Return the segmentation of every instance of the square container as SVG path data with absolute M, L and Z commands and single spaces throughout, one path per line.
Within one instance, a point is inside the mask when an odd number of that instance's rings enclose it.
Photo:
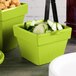
M 65 27 L 66 28 L 60 31 L 52 32 L 39 35 L 35 34 L 24 29 L 23 26 L 25 24 L 19 24 L 16 26 L 14 26 L 13 30 L 14 28 L 14 36 L 16 37 L 20 48 L 21 56 L 26 59 L 37 65 L 40 65 L 48 63 L 55 58 L 60 55 L 64 54 L 64 53 L 68 39 L 71 37 L 71 28 L 67 26 Z
M 2 51 L 3 49 L 5 53 L 7 50 L 10 50 L 16 47 L 17 45 L 16 38 L 14 37 L 13 30 L 13 25 L 20 24 L 18 23 L 23 23 L 24 18 L 25 14 L 27 14 L 28 9 L 28 5 L 25 3 L 21 3 L 21 5 L 17 7 L 13 8 L 11 8 L 4 10 L 0 10 L 0 48 Z

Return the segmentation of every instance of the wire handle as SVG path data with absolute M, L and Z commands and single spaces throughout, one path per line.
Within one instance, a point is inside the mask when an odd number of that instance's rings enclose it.
M 56 4 L 55 0 L 46 0 L 45 9 L 44 21 L 46 22 L 49 18 L 50 6 L 50 2 L 52 7 L 53 18 L 55 22 L 58 22 L 58 18 L 57 11 Z

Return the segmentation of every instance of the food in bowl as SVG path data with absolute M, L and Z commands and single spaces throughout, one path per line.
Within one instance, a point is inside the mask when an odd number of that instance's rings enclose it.
M 20 5 L 20 0 L 0 0 L 0 10 L 8 9 L 11 8 L 16 7 Z
M 29 21 L 25 22 L 24 27 L 25 29 L 36 34 L 43 34 L 49 32 L 60 30 L 62 30 L 66 27 L 65 26 L 59 23 L 50 21 L 51 20 L 47 20 L 47 22 L 45 22 L 42 20 L 32 20 L 34 21 Z

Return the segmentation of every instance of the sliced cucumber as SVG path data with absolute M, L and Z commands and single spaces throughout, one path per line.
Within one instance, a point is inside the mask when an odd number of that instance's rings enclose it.
M 52 27 L 52 26 L 54 22 L 53 22 L 49 20 L 47 22 L 50 27 Z
M 41 23 L 45 30 L 45 31 L 48 30 L 48 26 L 46 22 L 42 23 Z
M 43 20 L 37 20 L 36 23 L 37 24 L 43 23 Z
M 25 24 L 25 26 L 27 29 L 31 26 L 35 26 L 36 22 L 35 20 L 31 21 L 27 21 Z
M 49 26 L 50 26 L 53 31 L 57 31 L 56 24 L 56 23 L 49 20 L 47 22 Z
M 40 34 L 47 33 L 53 31 L 61 30 L 65 28 L 62 27 L 64 26 L 58 23 L 54 22 L 53 22 L 49 20 L 46 22 L 45 22 L 42 20 L 36 20 L 38 21 L 34 20 L 32 21 L 27 21 L 24 26 L 25 26 L 27 30 L 36 34 Z
M 57 23 L 57 28 L 58 30 L 62 30 L 63 28 L 61 24 Z
M 37 21 L 33 20 L 30 25 L 31 26 L 35 26 L 36 22 Z
M 56 24 L 57 23 L 53 23 L 53 25 L 51 27 L 53 31 L 57 31 Z
M 39 26 L 35 26 L 34 30 L 33 28 L 33 33 L 37 34 L 41 34 L 45 33 L 45 30 L 42 24 L 37 25 Z
M 31 23 L 33 22 L 31 21 L 27 21 L 24 25 L 24 26 L 27 30 L 29 28 Z

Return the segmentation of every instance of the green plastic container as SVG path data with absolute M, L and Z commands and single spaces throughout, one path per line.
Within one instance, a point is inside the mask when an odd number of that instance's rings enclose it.
M 4 60 L 4 54 L 1 50 L 0 52 L 0 64 L 2 64 Z
M 13 30 L 14 28 L 14 34 L 17 39 L 18 43 L 20 48 L 21 56 L 26 59 L 37 65 L 40 65 L 48 63 L 55 58 L 60 55 L 64 54 L 64 50 L 65 50 L 68 39 L 71 37 L 71 28 L 66 26 L 66 28 L 60 31 L 48 33 L 39 35 L 33 33 L 26 30 L 22 28 L 23 26 L 23 24 L 19 24 L 16 26 L 14 26 Z
M 23 21 L 24 17 L 28 10 L 28 5 L 26 3 L 22 3 L 21 5 L 17 7 L 4 10 L 0 10 L 0 48 L 2 51 L 3 49 L 5 53 L 7 50 L 10 50 L 16 47 L 17 45 L 17 43 L 13 33 L 13 25 L 20 24 L 18 23 L 23 23 Z

